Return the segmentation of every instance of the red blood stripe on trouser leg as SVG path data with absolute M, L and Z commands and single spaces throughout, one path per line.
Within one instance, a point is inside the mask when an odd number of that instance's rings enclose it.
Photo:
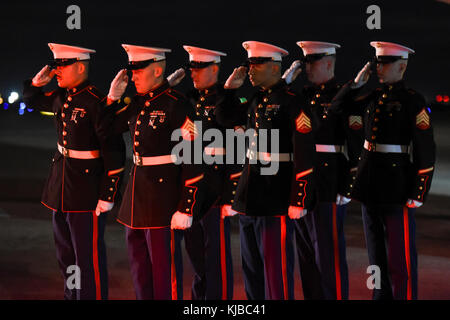
M 98 217 L 94 210 L 93 215 L 93 237 L 92 241 L 93 247 L 93 261 L 94 273 L 96 292 L 96 298 L 97 300 L 101 300 L 101 287 L 99 270 L 98 249 Z
M 172 296 L 172 300 L 176 300 L 178 299 L 177 292 L 177 280 L 175 264 L 175 243 L 174 232 L 172 229 L 170 230 L 171 234 L 170 246 L 171 250 L 171 280 Z
M 338 237 L 337 218 L 337 207 L 335 203 L 333 203 L 332 206 L 332 213 L 333 233 L 334 255 L 335 272 L 336 280 L 336 299 L 338 300 L 342 300 L 341 283 L 340 260 L 339 241 Z
M 286 246 L 286 218 L 287 217 L 284 216 L 280 217 L 281 245 L 282 275 L 283 285 L 284 299 L 286 300 L 289 298 L 288 293 L 287 272 L 287 267 Z
M 220 252 L 221 266 L 222 288 L 222 299 L 225 300 L 227 299 L 227 269 L 226 262 L 225 237 L 224 222 L 224 218 L 222 218 L 220 214 L 219 216 L 220 224 Z
M 408 279 L 407 280 L 407 299 L 410 300 L 412 299 L 411 273 L 410 247 L 409 230 L 409 222 L 408 209 L 405 205 L 405 207 L 403 207 L 403 213 L 404 231 L 404 235 L 405 255 L 406 263 Z

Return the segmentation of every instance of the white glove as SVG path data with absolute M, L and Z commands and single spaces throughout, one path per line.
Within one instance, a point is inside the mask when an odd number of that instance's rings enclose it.
M 128 77 L 126 69 L 123 69 L 118 72 L 116 76 L 111 83 L 109 92 L 108 94 L 108 98 L 113 101 L 116 101 L 120 99 L 124 93 L 128 84 L 129 77 Z
M 298 219 L 304 217 L 307 213 L 307 209 L 295 206 L 289 206 L 288 210 L 288 214 L 291 219 Z
M 423 204 L 423 202 L 418 201 L 410 199 L 408 199 L 406 205 L 407 207 L 412 208 L 417 208 L 422 206 Z
M 236 215 L 238 212 L 232 209 L 231 206 L 232 205 L 224 205 L 222 206 L 221 207 L 221 218 L 224 219 L 226 217 L 230 217 Z
M 32 85 L 36 87 L 42 87 L 46 85 L 51 81 L 55 74 L 55 70 L 54 69 L 52 70 L 49 65 L 46 65 L 36 74 L 32 80 Z
M 99 200 L 95 211 L 96 215 L 99 216 L 100 214 L 101 213 L 106 212 L 112 210 L 114 203 L 113 202 L 109 202 L 101 200 Z
M 291 65 L 284 73 L 282 77 L 282 79 L 284 79 L 288 85 L 292 83 L 302 71 L 301 67 L 300 69 L 301 64 L 300 60 L 295 60 Z
M 185 76 L 186 74 L 185 70 L 183 68 L 179 68 L 167 77 L 167 81 L 168 81 L 170 86 L 173 87 L 179 84 Z
M 339 194 L 337 194 L 336 204 L 339 205 L 343 205 L 348 204 L 351 200 L 351 199 L 346 197 Z
M 171 221 L 171 229 L 186 229 L 191 227 L 192 223 L 192 216 L 191 216 L 178 211 L 173 214 Z
M 366 84 L 369 78 L 370 74 L 370 68 L 371 62 L 367 62 L 366 64 L 357 75 L 352 84 L 352 88 L 356 89 L 361 87 L 365 84 Z
M 242 86 L 244 82 L 247 75 L 247 68 L 243 66 L 240 67 L 236 68 L 235 68 L 233 72 L 228 78 L 225 83 L 224 88 L 227 89 L 236 89 Z

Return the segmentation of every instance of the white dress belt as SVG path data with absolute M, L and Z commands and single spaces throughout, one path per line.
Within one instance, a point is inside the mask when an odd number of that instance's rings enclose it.
M 409 151 L 409 146 L 403 145 L 382 144 L 375 143 L 365 140 L 364 144 L 364 148 L 369 151 L 373 152 L 390 153 L 408 153 Z
M 246 156 L 251 160 L 262 160 L 268 162 L 268 161 L 287 162 L 293 161 L 293 153 L 272 153 L 260 152 L 252 151 L 248 148 Z
M 342 153 L 344 150 L 344 146 L 340 145 L 328 145 L 316 144 L 316 152 L 323 152 L 338 153 Z
M 65 157 L 73 158 L 78 159 L 94 159 L 99 158 L 101 157 L 100 152 L 100 150 L 79 151 L 77 150 L 68 149 L 62 146 L 58 143 L 57 146 L 59 152 Z
M 146 157 L 138 156 L 135 154 L 133 154 L 133 161 L 136 166 L 146 166 L 159 165 L 173 163 L 177 160 L 177 157 L 174 155 L 154 156 L 150 157 Z
M 219 155 L 225 155 L 226 153 L 226 152 L 225 148 L 206 147 L 205 147 L 204 151 L 206 155 L 212 155 L 210 156 Z

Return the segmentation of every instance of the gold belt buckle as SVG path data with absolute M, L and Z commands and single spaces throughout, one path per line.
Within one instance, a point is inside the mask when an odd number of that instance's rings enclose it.
M 142 166 L 142 158 L 143 157 L 139 156 L 134 155 L 135 163 L 137 166 Z
M 64 147 L 62 147 L 62 153 L 64 157 L 68 157 L 69 155 L 69 150 Z

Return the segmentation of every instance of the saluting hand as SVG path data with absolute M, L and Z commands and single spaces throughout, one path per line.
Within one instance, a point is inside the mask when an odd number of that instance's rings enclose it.
M 51 81 L 55 74 L 55 70 L 51 69 L 49 65 L 46 65 L 36 74 L 32 80 L 32 85 L 36 87 L 42 87 L 46 85 Z
M 111 83 L 110 88 L 108 95 L 108 99 L 113 100 L 111 101 L 116 101 L 120 99 L 124 93 L 128 84 L 129 77 L 128 77 L 126 69 L 121 69 Z
M 306 215 L 308 210 L 301 207 L 293 206 L 289 206 L 288 210 L 288 214 L 291 219 L 298 219 Z
M 366 84 L 370 76 L 371 71 L 370 70 L 371 62 L 367 62 L 365 66 L 363 67 L 354 80 L 352 87 L 356 89 Z
M 182 81 L 186 74 L 185 70 L 183 68 L 179 68 L 167 77 L 167 80 L 170 86 L 173 87 L 177 85 Z
M 243 66 L 234 69 L 233 73 L 230 75 L 225 83 L 224 88 L 227 89 L 236 89 L 242 86 L 244 82 L 247 75 L 247 68 Z
M 292 83 L 298 76 L 302 71 L 301 67 L 301 63 L 300 60 L 295 60 L 291 65 L 284 73 L 282 77 L 282 79 L 284 79 L 288 85 Z

